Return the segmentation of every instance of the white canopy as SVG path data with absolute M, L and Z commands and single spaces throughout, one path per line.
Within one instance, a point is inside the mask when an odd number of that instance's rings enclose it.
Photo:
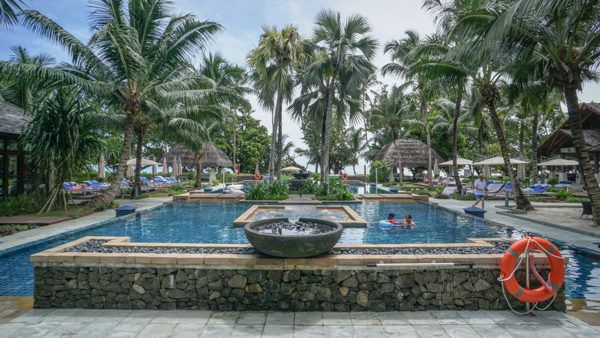
M 578 161 L 572 160 L 563 159 L 559 158 L 554 158 L 556 159 L 549 160 L 538 164 L 538 166 L 578 166 Z
M 474 163 L 474 165 L 504 165 L 504 161 L 502 156 L 497 156 L 478 162 Z M 511 158 L 510 160 L 512 165 L 521 164 L 525 164 L 529 163 L 529 162 Z
M 160 163 L 148 159 L 142 158 L 141 166 L 153 166 L 160 165 Z M 127 165 L 130 166 L 135 166 L 136 162 L 136 160 L 135 159 L 131 159 L 127 161 Z
M 458 157 L 457 160 L 457 165 L 463 166 L 466 165 L 471 165 L 474 163 L 470 160 Z M 450 160 L 443 162 L 438 165 L 442 166 L 451 166 L 453 165 L 453 161 L 451 158 Z
M 293 173 L 301 171 L 301 169 L 297 167 L 293 166 L 287 166 L 289 167 L 281 168 L 282 172 L 291 172 Z

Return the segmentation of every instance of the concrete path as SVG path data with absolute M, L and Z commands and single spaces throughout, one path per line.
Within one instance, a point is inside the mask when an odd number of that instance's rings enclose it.
M 586 235 L 567 230 L 556 228 L 541 224 L 501 214 L 507 210 L 495 207 L 504 205 L 504 201 L 486 201 L 486 213 L 485 218 L 490 221 L 495 222 L 521 230 L 539 234 L 569 244 L 573 244 L 591 250 L 600 251 L 596 242 L 600 242 L 599 238 Z M 474 201 L 463 201 L 448 199 L 430 199 L 431 202 L 437 203 L 440 207 L 452 210 L 457 212 L 464 213 L 463 209 L 471 206 Z M 549 203 L 533 203 L 535 208 L 536 205 L 549 205 Z M 555 212 L 560 213 L 562 208 L 558 207 Z
M 14 248 L 27 243 L 45 239 L 71 231 L 85 228 L 96 223 L 106 221 L 115 218 L 115 211 L 111 209 L 79 218 L 53 224 L 17 233 L 4 237 L 0 237 L 0 252 Z M 136 207 L 137 211 L 145 211 L 150 210 L 159 206 L 166 202 L 172 200 L 169 196 L 168 198 L 149 198 L 137 200 L 116 200 L 121 205 L 131 205 Z
M 596 337 L 600 335 L 600 327 L 591 326 L 567 314 L 558 312 L 541 312 L 535 315 L 519 316 L 507 311 L 459 311 L 387 312 L 382 313 L 366 312 L 343 313 L 325 312 L 216 312 L 207 311 L 94 310 L 68 309 L 64 310 L 32 310 L 8 323 L 0 324 L 0 337 L 22 337 L 178 337 L 340 337 L 522 337 L 532 338 L 537 337 Z

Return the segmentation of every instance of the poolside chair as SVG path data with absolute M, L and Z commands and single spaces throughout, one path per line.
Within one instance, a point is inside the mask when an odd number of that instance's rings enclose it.
M 558 183 L 554 185 L 554 187 L 559 188 L 571 188 L 573 186 L 573 182 L 569 181 L 559 181 Z
M 587 216 L 592 215 L 593 215 L 592 210 L 591 202 L 582 202 L 582 213 L 580 217 L 580 219 L 585 215 L 587 220 Z
M 442 195 L 445 196 L 450 196 L 457 192 L 457 190 L 458 190 L 456 186 L 446 186 L 442 192 Z
M 523 189 L 523 192 L 528 195 L 538 195 L 545 194 L 546 192 L 550 187 L 550 185 L 546 184 L 532 184 L 531 187 Z
M 487 186 L 487 190 L 488 194 L 491 194 L 495 196 L 500 193 L 504 191 L 505 189 L 506 184 L 498 183 L 492 183 Z M 507 191 L 512 191 L 512 187 L 510 185 L 510 190 Z

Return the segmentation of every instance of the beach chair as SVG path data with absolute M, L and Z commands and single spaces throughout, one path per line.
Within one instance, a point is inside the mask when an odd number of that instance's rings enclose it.
M 528 195 L 540 195 L 546 193 L 546 192 L 550 187 L 550 185 L 546 184 L 532 184 L 531 187 L 523 189 L 523 192 Z
M 495 196 L 498 194 L 499 194 L 505 190 L 505 186 L 510 183 L 505 184 L 499 183 L 492 183 L 487 185 L 487 193 Z M 512 187 L 510 185 L 510 190 L 507 191 L 512 191 Z
M 571 188 L 573 186 L 573 182 L 569 181 L 560 181 L 554 186 L 557 188 Z

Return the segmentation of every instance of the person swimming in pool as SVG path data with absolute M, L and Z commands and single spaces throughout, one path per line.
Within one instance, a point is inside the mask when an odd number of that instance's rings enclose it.
M 416 224 L 413 219 L 411 214 L 410 213 L 406 213 L 404 218 L 402 221 L 402 225 L 407 227 L 411 227 L 416 226 Z
M 388 219 L 387 219 L 390 223 L 395 225 L 399 224 L 395 219 L 395 215 L 394 213 L 390 213 L 388 216 Z

